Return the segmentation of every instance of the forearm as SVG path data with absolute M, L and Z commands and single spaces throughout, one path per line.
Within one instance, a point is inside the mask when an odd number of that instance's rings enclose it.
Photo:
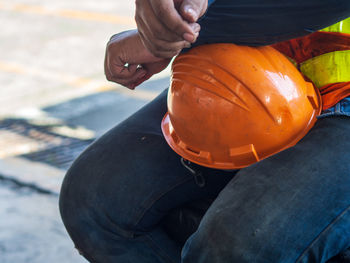
M 201 19 L 199 23 L 202 29 L 196 43 L 192 46 L 210 43 L 216 43 L 225 42 L 246 45 L 257 46 L 270 44 L 305 35 L 309 33 L 326 27 L 350 16 L 350 0 L 267 0 L 263 1 L 259 0 L 208 0 L 209 6 L 206 14 Z

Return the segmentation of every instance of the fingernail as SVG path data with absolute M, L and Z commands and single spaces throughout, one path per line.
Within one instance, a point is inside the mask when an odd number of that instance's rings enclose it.
M 200 30 L 200 25 L 196 23 L 192 23 L 190 24 L 189 24 L 192 29 L 194 32 L 195 33 L 199 32 Z
M 195 22 L 197 19 L 197 12 L 190 6 L 186 6 L 185 5 L 184 10 L 187 14 L 191 16 L 191 17 Z
M 183 35 L 183 39 L 191 43 L 195 40 L 195 36 L 192 34 L 188 33 L 184 33 Z
M 194 27 L 195 34 L 196 33 L 198 33 L 199 32 L 201 28 L 199 24 L 196 23 Z

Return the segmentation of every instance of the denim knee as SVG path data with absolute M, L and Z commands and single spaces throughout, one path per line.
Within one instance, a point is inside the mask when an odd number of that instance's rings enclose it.
M 117 225 L 114 219 L 108 217 L 108 213 L 102 205 L 103 199 L 95 190 L 97 182 L 91 180 L 87 167 L 94 164 L 90 162 L 88 163 L 77 160 L 66 174 L 61 190 L 59 202 L 59 206 L 63 222 L 78 252 L 91 262 L 113 262 L 106 260 L 107 256 L 112 254 L 116 251 L 115 247 L 123 247 L 121 246 L 133 237 L 129 232 L 122 229 Z M 113 207 L 114 213 L 124 213 L 117 207 Z
M 219 221 L 217 222 L 213 220 L 209 224 L 201 225 L 198 229 L 187 241 L 184 246 L 182 250 L 182 263 L 190 263 L 194 262 L 201 263 L 209 263 L 232 262 L 241 262 L 239 263 L 249 262 L 244 257 L 244 253 L 241 253 L 246 250 L 239 241 L 239 236 L 237 239 L 227 236 L 227 231 L 226 226 L 221 225 Z
M 80 254 L 86 255 L 85 251 L 86 244 L 84 244 L 87 240 L 86 236 L 90 231 L 96 227 L 94 220 L 92 220 L 93 217 L 90 210 L 89 205 L 89 195 L 87 191 L 84 191 L 84 182 L 78 182 L 77 178 L 81 177 L 81 174 L 77 172 L 79 164 L 75 164 L 67 173 L 64 179 L 61 190 L 59 200 L 59 206 L 61 217 L 66 229 Z M 80 171 L 83 173 L 83 170 Z
M 261 233 L 261 235 L 254 230 L 250 233 L 239 233 L 239 231 L 232 231 L 232 225 L 221 222 L 219 217 L 207 220 L 206 218 L 197 230 L 186 242 L 182 250 L 182 263 L 190 263 L 194 262 L 199 263 L 211 263 L 234 262 L 247 263 L 258 262 L 260 263 L 283 262 L 285 261 L 271 261 L 272 258 L 279 258 L 279 250 L 268 245 L 270 236 Z M 258 250 L 263 247 L 262 251 Z

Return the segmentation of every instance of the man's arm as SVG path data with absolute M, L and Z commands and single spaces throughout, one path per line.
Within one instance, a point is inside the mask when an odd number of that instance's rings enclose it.
M 254 46 L 266 45 L 302 36 L 330 25 L 350 16 L 350 0 L 264 0 L 209 0 L 207 13 L 198 21 L 201 26 L 201 30 L 198 39 L 192 46 L 210 43 L 218 43 L 223 42 Z M 111 41 L 107 47 L 105 64 L 106 74 L 108 79 L 133 89 L 154 74 L 164 69 L 170 60 L 157 58 L 157 54 L 146 49 L 144 38 L 145 36 L 134 31 L 131 35 L 124 33 Z M 182 45 L 186 46 L 181 37 L 168 47 L 165 42 L 161 53 L 166 55 L 160 57 L 171 57 L 181 51 Z M 174 0 L 182 4 L 199 3 L 206 0 Z M 177 8 L 181 16 L 186 17 L 184 5 Z M 130 65 L 127 69 L 123 66 L 126 62 Z M 204 8 L 199 8 L 199 14 L 204 11 Z M 195 23 L 196 19 L 189 21 Z M 164 50 L 169 53 L 164 54 Z M 142 68 L 137 67 L 142 64 Z

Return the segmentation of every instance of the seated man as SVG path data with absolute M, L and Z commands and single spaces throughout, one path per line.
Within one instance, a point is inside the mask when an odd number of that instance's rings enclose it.
M 308 134 L 295 146 L 241 170 L 228 171 L 203 167 L 185 162 L 168 146 L 162 134 L 160 124 L 167 109 L 167 89 L 154 100 L 100 138 L 80 155 L 69 170 L 63 183 L 60 199 L 60 210 L 65 225 L 78 250 L 91 262 L 130 262 L 145 263 L 182 262 L 186 263 L 267 262 L 325 262 L 350 246 L 350 118 L 350 101 L 347 97 L 329 109 Z M 178 8 L 190 27 L 174 28 L 175 34 L 151 34 L 154 23 L 147 23 L 147 19 L 157 19 L 156 12 L 138 22 L 138 29 L 117 34 L 112 38 L 107 47 L 105 69 L 107 78 L 132 89 L 168 65 L 171 56 L 176 55 L 183 48 L 209 43 L 224 42 L 255 46 L 267 45 L 301 36 L 326 27 L 350 16 L 350 2 L 346 0 L 298 0 L 294 1 L 252 0 L 218 0 L 210 2 L 206 13 L 197 24 L 197 17 L 189 17 Z M 204 214 L 199 225 L 195 224 L 191 231 L 186 231 L 181 223 L 184 215 L 181 211 Z M 153 5 L 158 1 L 140 1 L 137 11 L 158 10 Z M 192 203 L 204 203 L 204 209 L 193 208 Z M 172 215 L 179 216 L 178 220 L 169 221 Z M 164 43 L 162 49 L 151 43 Z M 194 12 L 200 15 L 207 6 Z M 165 40 L 153 40 L 163 36 Z

